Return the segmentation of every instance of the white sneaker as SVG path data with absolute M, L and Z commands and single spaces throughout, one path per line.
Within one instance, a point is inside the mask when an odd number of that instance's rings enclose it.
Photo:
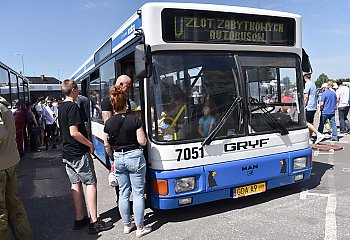
M 317 144 L 322 141 L 325 137 L 326 136 L 320 133 L 317 134 L 317 140 L 316 138 L 315 144 Z
M 149 233 L 152 231 L 151 228 L 147 227 L 143 227 L 143 229 L 139 230 L 138 228 L 136 231 L 136 237 L 139 238 L 140 238 Z
M 129 227 L 128 225 L 124 225 L 124 234 L 128 234 L 135 228 L 135 224 L 134 223 L 130 223 Z

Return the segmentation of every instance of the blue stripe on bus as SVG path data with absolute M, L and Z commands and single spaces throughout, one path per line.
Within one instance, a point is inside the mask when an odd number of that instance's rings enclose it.
M 115 47 L 125 39 L 130 36 L 130 35 L 135 33 L 135 29 L 137 29 L 141 28 L 142 24 L 142 20 L 140 15 L 134 22 L 127 26 L 127 28 L 115 37 L 112 41 L 112 49 Z M 90 67 L 94 64 L 94 59 L 91 59 L 88 63 L 83 66 L 82 67 L 72 78 L 74 80 L 78 78 L 81 75 Z
M 178 200 L 182 198 L 192 197 L 192 203 L 187 205 L 193 205 L 233 197 L 232 192 L 235 187 L 247 185 L 262 182 L 266 182 L 266 188 L 270 189 L 286 185 L 295 183 L 295 175 L 301 173 L 305 175 L 302 181 L 309 179 L 311 174 L 310 158 L 312 151 L 310 147 L 302 150 L 247 159 L 240 161 L 234 161 L 198 167 L 177 170 L 165 171 L 150 170 L 150 185 L 153 186 L 152 182 L 156 179 L 164 179 L 168 180 L 168 195 L 164 196 L 154 194 L 151 189 L 151 200 L 153 208 L 162 209 L 168 209 L 179 208 Z M 196 186 L 194 190 L 189 192 L 177 194 L 175 191 L 175 179 L 176 179 L 193 176 L 196 178 Z M 297 171 L 293 171 L 293 159 L 299 157 L 304 157 L 308 157 L 308 167 Z
M 79 76 L 83 74 L 84 70 L 85 71 L 94 64 L 94 59 L 92 59 L 80 69 L 78 73 L 75 74 L 72 78 L 72 80 L 74 80 L 79 77 Z
M 125 39 L 130 36 L 130 35 L 135 33 L 135 29 L 139 29 L 142 25 L 142 22 L 141 17 L 138 17 L 134 22 L 127 26 L 127 28 L 118 35 L 112 40 L 112 49 L 115 47 Z

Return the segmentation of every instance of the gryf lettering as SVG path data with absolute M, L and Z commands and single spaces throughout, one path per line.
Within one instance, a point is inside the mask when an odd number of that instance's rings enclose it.
M 268 142 L 269 138 L 266 138 L 262 139 L 252 140 L 246 141 L 242 141 L 233 143 L 225 144 L 224 147 L 224 151 L 227 152 L 237 151 L 244 150 L 260 148 L 267 144 L 268 144 Z

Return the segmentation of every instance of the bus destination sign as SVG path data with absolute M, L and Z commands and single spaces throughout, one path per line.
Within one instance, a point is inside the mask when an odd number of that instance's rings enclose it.
M 162 13 L 162 37 L 165 42 L 186 42 L 209 43 L 220 43 L 243 44 L 263 45 L 286 46 L 293 46 L 295 43 L 295 21 L 291 18 L 236 13 L 218 12 L 192 10 L 174 9 L 164 9 Z

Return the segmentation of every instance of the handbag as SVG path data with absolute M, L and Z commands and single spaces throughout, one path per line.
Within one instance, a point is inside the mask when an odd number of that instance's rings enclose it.
M 110 172 L 108 176 L 108 180 L 109 184 L 111 187 L 115 187 L 119 186 L 118 182 L 116 178 L 116 174 L 114 170 L 114 163 L 111 168 Z

